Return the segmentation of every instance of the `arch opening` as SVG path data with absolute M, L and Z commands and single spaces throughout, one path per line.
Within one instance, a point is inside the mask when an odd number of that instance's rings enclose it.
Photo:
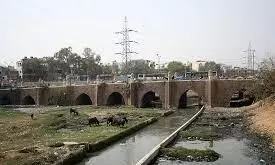
M 188 90 L 182 94 L 179 100 L 178 109 L 182 109 L 187 107 L 190 106 L 200 106 L 202 104 L 202 100 L 197 93 L 192 90 Z
M 92 101 L 88 95 L 84 93 L 81 94 L 77 97 L 75 101 L 75 105 L 92 105 Z
M 35 101 L 34 100 L 31 96 L 27 95 L 29 96 L 25 96 L 23 100 L 23 105 L 35 105 Z
M 107 100 L 107 105 L 110 106 L 125 105 L 125 103 L 123 97 L 120 93 L 116 92 L 114 92 L 110 95 L 109 96 Z
M 239 90 L 238 90 L 234 92 L 230 99 L 230 107 L 238 107 L 247 106 L 252 104 L 254 100 L 254 98 L 247 90 L 243 89 Z
M 158 93 L 151 91 L 148 92 L 142 97 L 141 108 L 162 108 L 162 102 L 160 97 Z
M 7 95 L 3 96 L 0 100 L 0 105 L 11 105 L 11 101 L 9 96 Z

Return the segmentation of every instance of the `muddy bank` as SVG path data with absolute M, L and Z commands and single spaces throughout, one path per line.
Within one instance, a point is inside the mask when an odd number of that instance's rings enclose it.
M 208 109 L 193 123 L 185 130 L 180 133 L 180 135 L 174 143 L 170 145 L 171 148 L 184 147 L 191 149 L 196 149 L 205 150 L 212 149 L 222 156 L 218 160 L 211 163 L 201 160 L 200 164 L 275 164 L 275 150 L 270 146 L 271 139 L 264 134 L 260 134 L 255 132 L 251 132 L 250 125 L 251 124 L 248 119 L 249 115 L 247 115 L 246 110 L 260 106 L 258 105 L 251 105 L 253 106 L 238 108 L 218 108 Z M 197 164 L 199 159 L 194 158 L 193 160 L 184 161 L 180 158 L 176 160 L 169 160 L 165 154 L 163 154 L 156 160 L 155 164 L 165 165 L 166 164 Z

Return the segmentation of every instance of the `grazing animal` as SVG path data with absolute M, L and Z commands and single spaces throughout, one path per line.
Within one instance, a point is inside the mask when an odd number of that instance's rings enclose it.
M 34 120 L 34 114 L 33 113 L 30 115 L 32 120 L 33 118 Z
M 88 125 L 90 125 L 91 127 L 92 124 L 97 125 L 99 126 L 99 122 L 97 118 L 95 117 L 90 117 L 88 120 Z
M 74 113 L 72 114 L 76 115 L 79 115 L 78 111 L 76 109 L 70 108 L 70 114 Z
M 128 120 L 125 116 L 123 117 L 113 117 L 113 122 L 112 120 L 111 125 L 115 125 L 122 126 L 123 127 L 127 122 L 128 124 Z
M 113 121 L 114 116 L 112 115 L 113 116 L 109 116 L 107 119 L 107 126 L 109 126 Z
M 124 122 L 127 124 L 128 124 L 128 120 L 125 116 L 121 118 L 126 121 Z

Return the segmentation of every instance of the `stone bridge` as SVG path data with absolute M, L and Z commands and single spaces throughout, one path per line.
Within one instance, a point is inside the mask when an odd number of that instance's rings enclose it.
M 47 87 L 27 88 L 21 88 L 4 90 L 0 90 L 0 104 L 4 105 L 7 104 L 32 105 L 84 105 L 88 104 L 95 105 L 118 105 L 116 104 L 132 105 L 136 107 L 147 107 L 149 102 L 153 100 L 157 96 L 160 100 L 162 108 L 181 108 L 186 102 L 186 94 L 189 89 L 197 93 L 202 102 L 209 106 L 216 107 L 224 107 L 229 105 L 231 97 L 236 91 L 247 90 L 255 85 L 255 81 L 251 80 L 184 80 L 180 81 L 172 80 L 168 81 L 159 81 L 126 83 L 104 83 L 82 86 Z

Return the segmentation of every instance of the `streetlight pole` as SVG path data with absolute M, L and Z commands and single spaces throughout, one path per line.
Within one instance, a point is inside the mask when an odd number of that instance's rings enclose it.
M 71 63 L 70 68 L 70 87 L 72 83 L 72 72 L 73 74 L 72 70 L 73 66 Z
M 158 59 L 158 71 L 160 74 L 160 60 L 161 56 L 158 54 L 156 54 Z

